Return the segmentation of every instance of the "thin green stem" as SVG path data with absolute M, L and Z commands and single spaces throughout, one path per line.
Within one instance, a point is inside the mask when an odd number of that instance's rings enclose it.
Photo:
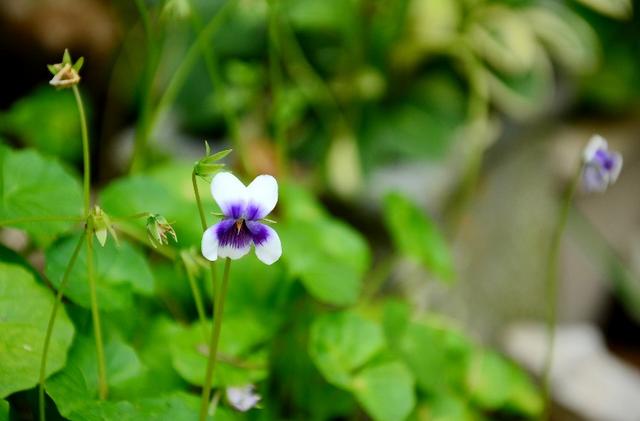
M 197 176 L 195 172 L 195 167 L 192 172 L 192 183 L 194 194 L 196 200 L 197 206 L 199 213 L 202 229 L 204 232 L 207 228 L 207 224 L 205 215 L 201 200 L 197 183 Z
M 160 49 L 157 45 L 154 36 L 150 17 L 143 0 L 135 0 L 135 3 L 141 17 L 143 27 L 147 41 L 145 65 L 142 84 L 143 86 L 143 93 L 140 114 L 140 118 L 136 130 L 134 142 L 134 150 L 130 168 L 131 172 L 139 170 L 144 167 L 146 148 L 151 130 L 153 127 L 151 124 L 153 100 L 153 87 L 160 56 Z
M 231 260 L 227 257 L 225 261 L 224 272 L 221 287 L 217 297 L 217 301 L 214 309 L 215 313 L 214 318 L 214 322 L 209 349 L 209 354 L 203 387 L 199 421 L 204 421 L 207 416 L 212 379 L 215 372 L 217 357 L 217 353 L 222 322 L 226 293 L 228 285 L 229 273 Z
M 84 214 L 85 218 L 89 216 L 90 210 L 90 203 L 91 199 L 90 192 L 90 183 L 91 177 L 89 141 L 87 125 L 85 113 L 82 98 L 79 92 L 77 85 L 73 85 L 72 89 L 75 97 L 80 118 L 83 150 L 84 178 L 83 176 L 84 209 Z
M 236 114 L 225 97 L 224 92 L 224 82 L 220 72 L 220 68 L 218 59 L 215 49 L 205 43 L 201 43 L 199 48 L 204 59 L 206 69 L 213 89 L 217 104 L 221 107 L 224 120 L 232 140 L 234 149 L 236 150 L 240 159 L 240 163 L 246 172 L 251 171 L 251 164 L 246 153 L 246 149 L 243 144 L 241 139 L 238 119 Z M 197 13 L 192 13 L 192 26 L 197 34 L 201 34 L 205 29 Z
M 93 235 L 91 227 L 88 226 L 85 232 L 86 236 L 87 264 L 87 272 L 90 290 L 91 309 L 94 331 L 98 364 L 99 396 L 100 400 L 106 400 L 108 393 L 108 389 L 104 351 L 99 311 L 98 306 L 96 287 L 96 282 L 94 274 L 93 249 Z
M 153 111 L 150 116 L 148 127 L 148 131 L 152 131 L 159 118 L 169 107 L 174 101 L 186 81 L 187 78 L 197 61 L 198 56 L 201 52 L 203 48 L 207 48 L 206 44 L 221 24 L 226 16 L 233 9 L 229 6 L 234 3 L 234 0 L 228 0 L 208 23 L 198 35 L 195 41 L 189 48 L 183 59 L 178 67 L 174 72 L 172 77 Z
M 143 245 L 148 247 L 155 252 L 160 255 L 170 260 L 175 260 L 177 256 L 173 248 L 165 246 L 152 247 L 148 240 L 148 238 L 137 229 L 130 226 L 126 224 L 120 224 L 116 226 L 117 231 L 121 232 L 130 238 Z
M 149 212 L 142 212 L 134 214 L 125 216 L 115 216 L 111 217 L 112 220 L 117 221 L 126 221 L 149 217 L 152 214 Z
M 96 284 L 94 276 L 93 257 L 93 228 L 89 222 L 85 228 L 87 257 L 87 272 L 90 290 L 91 307 L 98 362 L 99 386 L 99 395 L 100 399 L 106 399 L 108 391 L 104 353 L 99 312 L 97 299 Z M 90 181 L 91 177 L 89 141 L 86 118 L 83 103 L 77 85 L 73 85 L 73 90 L 80 116 L 83 148 L 84 178 L 84 212 L 86 217 L 89 218 L 91 211 Z
M 207 333 L 206 328 L 206 317 L 204 309 L 204 306 L 198 285 L 196 280 L 192 272 L 185 265 L 185 269 L 189 283 L 191 291 L 193 295 L 200 324 L 203 331 L 203 338 L 206 342 Z
M 278 114 L 278 107 L 280 104 L 282 92 L 282 67 L 277 53 L 280 48 L 280 44 L 278 28 L 278 16 L 277 7 L 275 0 L 268 1 L 269 9 L 269 67 L 272 102 L 272 115 L 274 127 L 277 155 L 278 172 L 281 176 L 285 176 L 288 169 L 287 156 L 287 143 L 285 127 L 281 119 Z
M 44 384 L 46 376 L 46 368 L 48 352 L 49 347 L 57 312 L 62 300 L 64 290 L 68 281 L 71 272 L 74 266 L 82 246 L 82 244 L 85 236 L 81 235 L 73 252 L 64 273 L 58 289 L 50 317 L 48 323 L 43 348 L 40 367 L 39 388 L 38 392 L 39 402 L 39 417 L 40 421 L 45 421 L 45 405 Z
M 81 216 L 34 216 L 30 217 L 23 217 L 0 220 L 0 226 L 10 225 L 23 223 L 42 222 L 80 222 L 87 219 Z
M 547 328 L 548 332 L 547 343 L 547 348 L 544 365 L 542 379 L 543 388 L 544 408 L 545 413 L 543 419 L 549 419 L 551 399 L 550 398 L 550 379 L 552 367 L 556 328 L 557 324 L 558 276 L 558 264 L 560 244 L 567 222 L 569 213 L 577 187 L 579 183 L 583 168 L 580 166 L 573 179 L 566 193 L 563 204 L 560 209 L 556 225 L 552 235 L 548 256 L 545 280 L 546 280 L 546 300 L 548 305 L 547 312 Z
M 192 184 L 194 193 L 201 222 L 203 232 L 206 231 L 207 227 L 206 217 L 204 211 L 197 183 L 197 178 L 194 167 L 192 174 Z M 217 281 L 217 277 L 215 267 L 215 262 L 209 261 L 209 266 L 212 286 L 213 300 L 215 304 L 216 299 Z

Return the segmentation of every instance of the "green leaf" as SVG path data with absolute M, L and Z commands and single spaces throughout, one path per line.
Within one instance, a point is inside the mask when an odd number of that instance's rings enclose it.
M 82 149 L 79 113 L 72 92 L 67 90 L 57 91 L 48 86 L 38 88 L 28 95 L 16 101 L 6 113 L 0 116 L 3 130 L 15 136 L 27 145 L 34 147 L 43 153 L 56 156 L 66 160 L 74 161 L 80 158 Z
M 384 212 L 385 222 L 396 247 L 400 253 L 416 260 L 435 275 L 444 280 L 451 280 L 454 275 L 454 269 L 453 260 L 446 242 L 435 223 L 420 209 L 408 199 L 399 193 L 393 192 L 387 195 L 384 200 Z
M 213 384 L 225 386 L 238 386 L 259 381 L 267 377 L 267 357 L 266 348 L 258 349 L 268 338 L 269 333 L 258 319 L 245 315 L 225 315 L 221 332 L 216 373 Z M 171 353 L 173 366 L 183 379 L 194 385 L 203 385 L 208 356 L 209 333 L 212 325 L 208 323 L 203 328 L 198 322 L 187 329 L 184 329 L 171 340 Z
M 139 398 L 155 397 L 163 393 L 170 393 L 185 389 L 187 385 L 173 368 L 171 358 L 171 347 L 168 346 L 183 329 L 178 323 L 161 316 L 151 322 L 150 326 L 136 335 L 136 341 L 140 344 L 137 351 L 143 366 L 143 368 L 138 375 L 120 384 L 115 391 L 117 395 L 131 400 Z
M 405 332 L 410 320 L 410 309 L 408 304 L 402 301 L 392 299 L 385 302 L 383 312 L 383 326 L 385 337 L 389 346 L 393 349 L 399 343 Z
M 575 0 L 578 2 L 602 14 L 618 19 L 622 19 L 629 18 L 633 11 L 632 0 Z
M 319 2 L 312 0 L 287 0 L 281 9 L 286 12 L 292 24 L 296 29 L 326 33 L 331 31 L 338 32 L 349 29 L 349 25 L 353 24 L 355 16 L 354 4 L 352 2 L 337 0 L 327 0 Z
M 150 398 L 128 401 L 92 401 L 75 409 L 67 417 L 73 421 L 119 421 L 123 420 L 168 421 L 192 421 L 197 418 L 199 406 L 199 398 L 183 392 Z M 218 408 L 215 415 L 215 421 L 229 421 L 238 419 L 233 413 L 223 408 Z M 214 417 L 208 417 L 207 420 L 214 420 Z
M 94 244 L 94 266 L 98 300 L 99 306 L 102 311 L 108 311 L 133 307 L 133 293 L 151 295 L 154 289 L 153 276 L 147 262 L 142 254 L 130 244 L 124 241 L 118 246 L 112 241 L 108 241 L 103 248 L 97 245 L 96 240 L 92 237 Z M 59 241 L 52 245 L 46 252 L 46 263 L 45 272 L 53 284 L 58 288 L 74 248 L 78 240 L 77 235 Z M 87 276 L 86 257 L 86 249 L 82 249 L 70 274 L 69 281 L 64 294 L 75 303 L 86 308 L 91 308 L 89 284 Z
M 535 37 L 529 24 L 524 15 L 507 6 L 495 5 L 488 7 L 482 8 L 475 18 L 475 22 L 471 25 L 468 31 L 468 41 L 474 49 L 475 53 L 485 60 L 494 68 L 503 73 L 512 75 L 525 73 L 531 70 L 535 59 L 537 46 Z
M 331 218 L 313 196 L 302 188 L 294 185 L 284 185 L 281 194 L 280 207 L 285 216 L 285 221 L 275 226 L 283 243 L 283 261 L 288 270 L 289 274 L 300 279 L 310 294 L 315 298 L 323 302 L 341 306 L 355 303 L 360 293 L 363 277 L 370 260 L 369 248 L 363 237 L 350 226 L 336 219 Z
M 10 407 L 8 402 L 4 400 L 0 400 L 0 421 L 9 421 L 9 415 Z
M 470 397 L 477 405 L 487 410 L 508 410 L 534 418 L 540 416 L 543 408 L 543 403 L 540 395 L 527 376 L 522 370 L 496 353 L 489 351 L 481 351 L 474 353 L 466 381 Z
M 407 418 L 415 405 L 414 378 L 404 365 L 398 362 L 391 362 L 365 368 L 354 379 L 352 383 L 352 389 L 357 399 L 371 417 L 377 421 L 401 421 Z
M 138 175 L 117 180 L 105 188 L 101 195 L 101 206 L 112 217 L 122 217 L 143 212 L 148 212 L 160 214 L 166 218 L 174 228 L 182 248 L 191 245 L 200 245 L 202 234 L 202 230 L 194 197 L 191 180 L 191 166 L 184 164 L 174 164 L 155 168 L 145 175 Z M 210 223 L 214 222 L 209 214 L 216 209 L 209 191 L 209 184 L 198 180 L 200 194 Z M 143 219 L 130 222 L 143 233 L 146 232 Z
M 354 312 L 340 312 L 319 316 L 312 325 L 309 342 L 309 354 L 319 370 L 330 383 L 343 388 L 348 388 L 352 380 L 354 371 L 361 367 L 371 359 L 384 346 L 384 340 L 382 329 L 375 323 L 363 318 Z
M 449 393 L 444 394 L 438 394 L 429 398 L 427 401 L 419 405 L 417 420 L 427 419 L 430 421 L 479 421 L 481 418 L 473 411 L 471 406 L 465 401 L 466 397 L 462 397 Z
M 16 391 L 27 389 L 36 385 L 38 381 L 44 339 L 54 300 L 53 294 L 45 288 L 37 283 L 32 274 L 20 266 L 0 263 L 0 399 Z M 75 329 L 62 307 L 57 313 L 47 359 L 47 376 L 59 370 L 65 365 L 67 352 L 71 344 Z
M 348 225 L 336 220 L 324 218 L 311 221 L 301 220 L 290 220 L 277 226 L 277 230 L 282 240 L 283 248 L 283 259 L 291 275 L 299 277 L 310 294 L 320 301 L 330 304 L 341 306 L 353 304 L 357 301 L 361 289 L 363 277 L 370 259 L 369 250 L 365 241 L 360 234 Z
M 487 79 L 491 98 L 496 107 L 509 116 L 518 119 L 526 119 L 543 111 L 550 102 L 552 93 L 553 81 L 552 66 L 544 50 L 538 48 L 533 66 L 528 72 L 514 75 L 501 74 L 488 69 L 484 70 L 484 75 Z
M 598 65 L 600 49 L 596 32 L 582 17 L 560 4 L 551 3 L 543 7 L 531 7 L 526 10 L 526 17 L 531 23 L 532 29 L 545 45 L 554 58 L 566 68 L 576 73 L 584 74 L 594 71 Z
M 417 322 L 412 322 L 406 329 L 404 336 L 398 345 L 399 352 L 415 376 L 419 387 L 425 392 L 430 393 L 462 389 L 464 385 L 467 363 L 471 347 L 469 341 L 458 332 L 442 324 L 429 320 L 424 320 Z
M 32 150 L 14 151 L 8 148 L 0 146 L 0 221 L 15 218 L 22 218 L 52 216 L 77 216 L 81 214 L 82 201 L 80 184 L 57 160 L 44 157 Z M 25 229 L 41 246 L 46 246 L 57 236 L 66 231 L 73 225 L 69 222 L 33 222 L 29 223 L 15 223 L 10 226 Z
M 98 392 L 98 374 L 95 341 L 93 337 L 85 336 L 76 336 L 67 364 L 64 369 L 46 381 L 45 387 L 47 392 L 55 402 L 60 413 L 67 418 L 83 419 L 72 415 L 79 410 L 97 400 Z M 142 368 L 140 361 L 134 349 L 118 338 L 112 337 L 105 340 L 105 358 L 108 382 L 110 387 L 115 387 L 138 375 Z

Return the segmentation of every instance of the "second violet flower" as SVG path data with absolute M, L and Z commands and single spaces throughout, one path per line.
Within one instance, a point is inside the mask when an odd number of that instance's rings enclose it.
M 202 253 L 205 258 L 211 261 L 227 257 L 234 260 L 242 257 L 249 253 L 251 245 L 255 246 L 256 257 L 264 263 L 270 265 L 278 260 L 282 253 L 281 241 L 275 230 L 261 221 L 274 209 L 278 199 L 278 187 L 276 179 L 269 175 L 261 175 L 255 178 L 247 187 L 230 172 L 222 172 L 215 175 L 211 184 L 211 192 L 213 197 L 218 204 L 224 216 L 222 220 L 209 228 L 204 232 L 201 245 Z

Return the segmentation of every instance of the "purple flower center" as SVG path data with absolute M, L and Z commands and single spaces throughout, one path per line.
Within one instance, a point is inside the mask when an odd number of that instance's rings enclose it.
M 601 149 L 596 151 L 595 160 L 601 167 L 607 171 L 612 171 L 614 167 L 615 162 L 613 156 L 605 150 Z
M 269 232 L 265 226 L 261 223 L 256 221 L 252 221 L 244 218 L 229 218 L 221 221 L 216 229 L 216 235 L 220 246 L 224 247 L 226 246 L 239 249 L 249 246 L 252 242 L 256 245 L 261 245 L 269 238 Z

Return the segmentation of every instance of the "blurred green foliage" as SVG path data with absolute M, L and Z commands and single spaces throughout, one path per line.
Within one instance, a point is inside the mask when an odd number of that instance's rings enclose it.
M 202 233 L 191 183 L 192 166 L 161 150 L 157 126 L 169 107 L 177 117 L 179 129 L 220 134 L 233 140 L 239 172 L 247 176 L 277 167 L 281 188 L 275 226 L 283 242 L 283 259 L 268 268 L 251 255 L 233 263 L 215 383 L 216 420 L 310 420 L 371 418 L 377 421 L 538 419 L 542 411 L 541 395 L 526 373 L 499 354 L 478 344 L 449 318 L 417 312 L 410 305 L 379 291 L 388 274 L 380 263 L 378 237 L 332 214 L 314 193 L 332 191 L 352 199 L 358 194 L 362 175 L 389 163 L 441 158 L 459 141 L 484 148 L 497 136 L 489 127 L 496 118 L 526 119 L 549 111 L 560 74 L 588 82 L 581 94 L 599 106 L 620 105 L 633 100 L 631 79 L 640 67 L 629 42 L 602 49 L 593 22 L 630 16 L 630 1 L 442 0 L 241 0 L 237 2 L 172 0 L 141 2 L 142 24 L 132 23 L 132 34 L 145 30 L 146 37 L 126 36 L 127 46 L 140 55 L 127 78 L 118 78 L 114 89 L 139 110 L 135 138 L 142 165 L 96 187 L 96 202 L 115 220 L 122 239 L 94 249 L 98 300 L 105 324 L 106 364 L 111 396 L 100 402 L 85 255 L 81 253 L 71 275 L 49 355 L 46 386 L 49 413 L 73 420 L 192 420 L 196 411 L 207 362 L 209 321 L 199 322 L 187 276 L 192 270 L 210 315 L 213 292 L 197 249 Z M 78 114 L 69 93 L 38 89 L 0 115 L 0 131 L 14 143 L 30 147 L 22 151 L 0 145 L 0 222 L 26 231 L 30 243 L 27 250 L 44 251 L 44 280 L 29 261 L 1 247 L 0 256 L 0 397 L 32 409 L 28 390 L 35 385 L 47 315 L 77 239 L 73 222 L 47 221 L 23 222 L 30 218 L 80 215 L 81 191 L 77 175 L 61 159 L 73 164 L 79 154 Z M 416 262 L 428 275 L 450 282 L 456 274 L 452 252 L 438 223 L 407 196 L 391 191 L 382 202 L 383 220 L 373 230 L 386 230 L 391 242 L 383 252 Z M 128 217 L 143 212 L 159 213 L 174 225 L 179 242 L 158 250 L 146 244 L 144 223 Z M 263 398 L 262 409 L 243 414 L 230 409 L 223 390 L 255 382 Z M 216 210 L 206 182 L 197 179 L 208 219 Z M 201 45 L 196 41 L 222 11 L 227 13 Z M 114 61 L 114 73 L 127 69 L 124 53 Z M 609 21 L 604 40 L 620 37 Z M 105 154 L 100 161 L 117 165 L 116 154 Z M 9 404 L 1 400 L 0 419 L 7 416 Z M 202 53 L 204 60 L 185 60 L 191 52 Z M 186 268 L 180 254 L 194 264 Z

